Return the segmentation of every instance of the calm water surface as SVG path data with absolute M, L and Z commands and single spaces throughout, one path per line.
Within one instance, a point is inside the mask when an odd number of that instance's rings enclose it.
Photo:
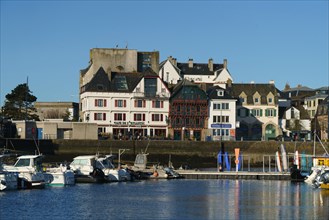
M 51 187 L 41 190 L 27 190 L 4 192 L 0 192 L 0 219 L 325 219 L 329 219 L 329 190 L 314 189 L 304 183 L 294 184 L 288 181 L 236 180 L 157 180 L 148 181 L 121 183 L 99 184 L 80 184 L 70 187 Z

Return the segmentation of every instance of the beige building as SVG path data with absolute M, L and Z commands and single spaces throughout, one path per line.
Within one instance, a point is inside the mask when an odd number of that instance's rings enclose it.
M 79 108 L 79 104 L 74 102 L 35 102 L 34 107 L 36 108 L 38 117 L 42 121 L 48 119 L 64 119 L 69 121 L 76 120 L 77 122 L 78 118 Z
M 62 120 L 47 120 L 43 121 L 15 121 L 11 122 L 16 125 L 17 135 L 20 139 L 70 139 L 91 140 L 97 140 L 98 138 L 97 128 L 97 124 L 93 123 L 69 122 L 65 122 Z

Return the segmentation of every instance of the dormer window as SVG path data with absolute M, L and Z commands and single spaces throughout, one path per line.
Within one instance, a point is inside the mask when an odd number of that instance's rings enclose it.
M 261 98 L 261 97 L 259 93 L 257 92 L 255 92 L 254 96 L 253 94 L 253 98 L 254 104 L 255 104 L 259 105 L 261 101 L 260 102 Z
M 217 90 L 217 96 L 221 97 L 224 96 L 224 91 L 222 90 Z

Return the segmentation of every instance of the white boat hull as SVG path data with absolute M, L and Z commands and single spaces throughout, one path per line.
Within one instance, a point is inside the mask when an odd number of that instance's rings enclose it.
M 75 183 L 74 172 L 69 170 L 68 171 L 60 172 L 62 171 L 56 172 L 47 172 L 44 174 L 45 176 L 46 181 L 47 185 L 54 186 L 59 186 L 74 185 Z
M 5 190 L 13 190 L 17 189 L 18 176 L 17 173 L 14 173 L 6 172 L 4 173 L 0 173 L 0 191 Z

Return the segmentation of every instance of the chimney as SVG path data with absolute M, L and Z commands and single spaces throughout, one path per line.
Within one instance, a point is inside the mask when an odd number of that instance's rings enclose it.
M 224 59 L 223 62 L 223 66 L 226 70 L 227 68 L 227 59 Z
M 227 85 L 228 87 L 232 87 L 232 80 L 230 79 L 227 80 Z
M 190 58 L 188 61 L 188 66 L 189 68 L 193 68 L 193 59 Z
M 211 71 L 212 73 L 213 69 L 213 60 L 211 57 L 208 61 L 208 65 L 209 71 Z
M 274 80 L 270 80 L 269 83 L 269 84 L 273 84 L 274 86 L 275 82 Z
M 175 58 L 173 58 L 173 65 L 176 66 L 177 66 L 177 59 Z

